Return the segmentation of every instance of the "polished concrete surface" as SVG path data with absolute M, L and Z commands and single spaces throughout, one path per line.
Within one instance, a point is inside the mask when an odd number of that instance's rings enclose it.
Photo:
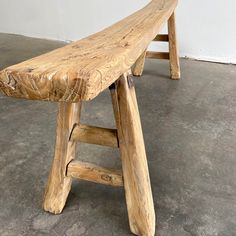
M 165 236 L 236 236 L 236 66 L 201 62 L 181 59 L 182 77 L 181 81 L 170 81 L 168 61 L 147 60 L 143 77 L 135 81 L 144 134 L 152 184 L 157 221 L 156 235 Z M 18 100 L 0 95 L 0 236 L 40 235 L 93 236 L 131 235 L 129 230 L 127 214 L 123 189 L 99 185 L 75 180 L 65 208 L 62 214 L 55 216 L 45 212 L 41 209 L 43 193 L 52 159 L 55 136 L 55 121 L 57 104 L 53 103 Z M 0 68 L 5 67 L 63 45 L 63 43 L 29 38 L 14 35 L 0 34 Z M 108 127 L 114 127 L 112 108 L 108 90 L 90 102 L 86 102 L 83 107 L 82 122 Z M 120 167 L 119 155 L 117 150 L 90 145 L 80 144 L 78 149 L 78 159 L 89 161 L 110 167 Z

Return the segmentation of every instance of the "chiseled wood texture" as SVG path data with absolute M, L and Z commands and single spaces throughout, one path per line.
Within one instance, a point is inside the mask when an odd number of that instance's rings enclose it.
M 53 101 L 76 102 L 80 100 L 91 100 L 115 81 L 132 66 L 148 46 L 158 33 L 163 25 L 170 17 L 177 5 L 177 0 L 152 0 L 147 6 L 128 17 L 100 32 L 56 50 L 7 68 L 0 73 L 0 90 L 8 96 L 12 96 L 21 98 Z
M 75 149 L 76 143 L 69 140 L 71 131 L 75 123 L 79 123 L 81 106 L 81 103 L 67 103 L 61 102 L 59 104 L 59 108 L 57 120 L 57 132 L 55 150 L 55 154 L 50 175 L 48 181 L 47 186 L 45 191 L 43 207 L 45 211 L 48 211 L 55 214 L 59 214 L 63 209 L 68 195 L 71 188 L 72 177 L 66 176 L 67 165 L 75 156 Z
M 111 92 L 113 105 L 117 127 L 120 147 L 125 191 L 130 227 L 132 232 L 137 235 L 154 236 L 155 232 L 155 214 L 151 188 L 148 167 L 142 131 L 138 108 L 134 86 L 130 78 L 129 80 L 126 74 L 118 80 L 115 87 L 111 88 Z
M 170 66 L 171 78 L 174 79 L 180 79 L 181 75 L 180 74 L 180 67 L 178 51 L 177 41 L 176 32 L 175 13 L 174 11 L 173 13 L 169 19 L 168 22 L 169 43 L 169 48 Z
M 143 72 L 145 63 L 145 59 L 147 50 L 145 50 L 137 60 L 132 68 L 132 74 L 135 76 L 141 76 Z
M 80 124 L 79 124 L 74 127 L 71 137 L 71 140 L 77 141 L 85 143 L 95 144 L 104 146 L 117 147 L 118 147 L 118 143 L 117 130 L 115 129 L 100 128 L 100 127 L 91 126 Z
M 123 186 L 123 180 L 122 171 L 120 170 L 115 170 L 102 167 L 95 165 L 95 164 L 78 161 L 73 161 L 69 163 L 67 172 L 67 176 L 93 182 L 112 186 L 119 187 Z

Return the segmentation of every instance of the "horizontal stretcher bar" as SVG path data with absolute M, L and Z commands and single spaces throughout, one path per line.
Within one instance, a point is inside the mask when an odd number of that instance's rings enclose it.
M 115 129 L 111 129 L 98 127 L 80 124 L 79 124 L 75 126 L 72 131 L 71 138 L 72 141 L 77 141 L 85 143 L 94 144 L 105 146 L 114 147 L 118 147 L 119 145 L 118 146 L 117 130 Z
M 115 170 L 102 167 L 90 163 L 78 161 L 73 161 L 71 162 L 70 162 L 67 168 L 67 176 L 97 183 L 114 186 L 118 187 L 123 186 L 123 178 L 122 171 L 120 170 Z
M 167 52 L 157 52 L 147 51 L 146 56 L 146 58 L 157 59 L 164 59 L 168 60 L 169 58 L 169 53 Z

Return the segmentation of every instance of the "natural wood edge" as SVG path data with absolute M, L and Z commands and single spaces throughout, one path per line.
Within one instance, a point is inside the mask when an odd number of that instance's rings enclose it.
M 71 138 L 71 140 L 85 143 L 94 144 L 105 146 L 114 147 L 118 147 L 118 140 L 117 133 L 116 129 L 111 129 L 98 127 L 80 124 L 77 124 L 72 131 Z
M 73 161 L 69 163 L 67 170 L 67 176 L 97 183 L 114 186 L 119 187 L 123 186 L 123 180 L 122 171 L 120 170 L 115 170 L 102 167 L 98 166 L 94 164 L 85 162 L 77 161 Z
M 159 52 L 147 51 L 146 56 L 146 58 L 155 59 L 163 59 L 168 60 L 169 58 L 169 53 L 167 52 Z
M 169 41 L 169 37 L 168 34 L 160 34 L 156 36 L 153 40 L 154 41 L 168 42 Z

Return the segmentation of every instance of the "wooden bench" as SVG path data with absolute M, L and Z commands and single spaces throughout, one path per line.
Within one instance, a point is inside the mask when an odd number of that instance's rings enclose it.
M 132 232 L 137 235 L 153 236 L 155 232 L 155 214 L 141 125 L 134 86 L 131 76 L 131 68 L 134 75 L 138 76 L 142 74 L 145 58 L 170 59 L 171 77 L 176 80 L 180 77 L 175 30 L 175 20 L 174 13 L 178 0 L 153 0 L 144 8 L 123 20 L 100 32 L 56 50 L 7 68 L 0 72 L 0 89 L 5 95 L 19 98 L 41 100 L 58 102 L 59 108 L 57 119 L 57 128 L 55 154 L 45 193 L 43 208 L 47 211 L 57 214 L 61 213 L 64 207 L 71 188 L 72 177 L 103 184 L 115 186 L 124 186 L 130 226 Z M 90 100 L 109 87 L 110 88 L 117 129 L 100 128 L 80 123 L 81 101 Z M 122 162 L 122 170 L 113 170 L 74 160 L 76 151 L 76 145 L 77 141 L 119 148 Z M 169 53 L 146 52 L 148 45 L 153 41 L 169 41 Z M 162 26 L 168 20 L 168 35 L 158 35 Z

